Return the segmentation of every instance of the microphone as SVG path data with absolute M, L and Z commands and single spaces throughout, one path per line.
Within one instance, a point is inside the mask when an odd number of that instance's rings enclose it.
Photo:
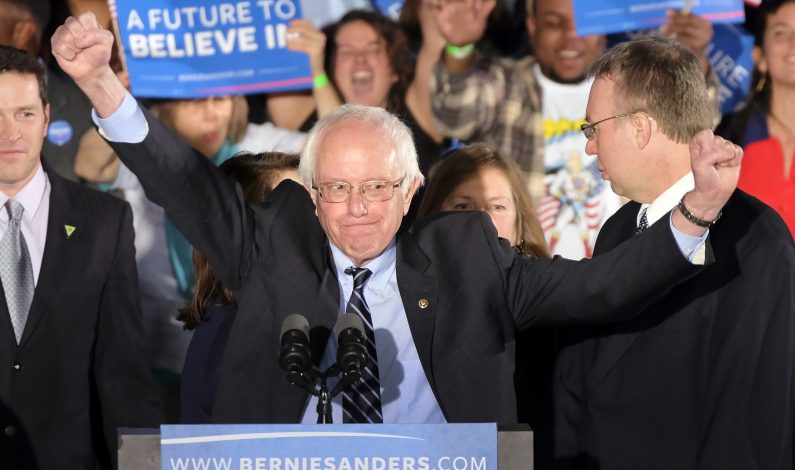
M 365 365 L 367 360 L 367 356 L 365 342 L 365 336 L 363 323 L 360 317 L 353 313 L 347 313 L 341 316 L 334 327 L 338 343 L 337 363 L 343 375 L 334 390 L 341 389 L 353 383 L 360 378 L 361 372 Z
M 288 316 L 283 320 L 280 333 L 281 343 L 280 355 L 279 358 L 281 367 L 287 372 L 287 379 L 291 384 L 303 387 L 309 385 L 309 378 L 304 374 L 312 369 L 311 351 L 309 344 L 309 324 L 306 318 L 297 314 L 293 314 Z

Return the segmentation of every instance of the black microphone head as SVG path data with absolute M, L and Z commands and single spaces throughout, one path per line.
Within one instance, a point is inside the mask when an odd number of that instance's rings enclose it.
M 335 333 L 339 341 L 339 334 L 348 328 L 354 328 L 364 334 L 364 327 L 362 319 L 354 313 L 346 313 L 338 319 L 334 327 Z
M 281 327 L 280 339 L 281 345 L 279 358 L 282 368 L 289 373 L 302 373 L 310 370 L 312 366 L 311 353 L 309 341 L 309 325 L 307 319 L 300 315 L 294 314 L 286 317 L 283 321 Z
M 337 362 L 343 375 L 343 382 L 349 384 L 358 379 L 361 374 L 361 370 L 365 365 L 367 358 L 364 326 L 361 318 L 357 315 L 353 313 L 347 313 L 339 318 L 335 326 L 335 332 L 337 336 L 338 345 Z
M 280 334 L 280 338 L 284 336 L 287 331 L 292 330 L 297 330 L 303 332 L 308 338 L 309 336 L 310 329 L 308 321 L 304 316 L 297 314 L 291 314 L 286 317 L 283 321 L 281 327 Z

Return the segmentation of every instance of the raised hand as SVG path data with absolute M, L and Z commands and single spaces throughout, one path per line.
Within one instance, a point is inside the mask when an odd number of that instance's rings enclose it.
M 111 32 L 98 26 L 94 14 L 89 11 L 77 17 L 69 17 L 54 33 L 51 40 L 52 52 L 61 68 L 77 82 L 84 80 L 102 73 L 103 68 L 110 68 L 110 62 L 114 37 Z
M 440 30 L 436 18 L 435 13 L 437 9 L 436 5 L 438 0 L 421 0 L 421 4 L 419 8 L 418 17 L 422 33 L 422 46 L 431 48 L 437 51 L 441 51 L 447 42 L 447 40 Z
M 111 32 L 99 26 L 93 13 L 87 12 L 77 17 L 70 17 L 56 30 L 51 39 L 52 51 L 59 65 L 75 82 L 91 101 L 100 117 L 108 117 L 121 105 L 126 90 L 111 68 L 110 64 L 113 42 L 113 36 Z
M 325 71 L 324 62 L 325 47 L 327 38 L 324 33 L 316 28 L 311 21 L 304 19 L 296 19 L 291 22 L 286 33 L 286 45 L 289 50 L 305 52 L 309 57 L 313 75 L 317 76 L 321 74 Z
M 488 17 L 496 5 L 496 0 L 431 0 L 435 8 L 436 20 L 440 31 L 448 43 L 458 46 L 474 43 L 481 39 L 486 29 Z
M 691 165 L 695 182 L 695 188 L 685 196 L 685 205 L 689 211 L 702 220 L 710 221 L 715 220 L 737 186 L 743 153 L 742 148 L 719 136 L 715 136 L 710 130 L 702 130 L 691 140 L 689 147 L 691 158 Z M 681 230 L 688 232 L 686 220 L 679 211 L 675 211 L 674 225 Z M 703 233 L 703 228 L 697 231 Z M 690 224 L 691 229 L 696 227 Z
M 707 20 L 697 15 L 677 10 L 668 10 L 668 23 L 660 28 L 661 32 L 677 40 L 697 56 L 700 60 L 705 71 L 707 70 L 708 60 L 706 57 L 706 48 L 712 39 L 713 35 L 713 31 L 711 23 Z

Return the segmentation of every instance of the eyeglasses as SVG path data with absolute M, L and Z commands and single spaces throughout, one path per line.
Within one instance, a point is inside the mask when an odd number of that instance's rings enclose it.
M 603 119 L 591 124 L 581 124 L 581 130 L 584 134 L 587 140 L 592 140 L 596 137 L 597 133 L 596 126 L 604 122 L 609 120 L 614 119 L 625 117 L 634 116 L 635 113 L 625 113 L 616 115 Z
M 406 175 L 394 181 L 366 181 L 354 186 L 346 182 L 330 182 L 313 185 L 312 189 L 319 191 L 320 197 L 324 200 L 331 203 L 340 203 L 345 202 L 349 199 L 351 192 L 354 188 L 358 188 L 363 198 L 371 202 L 378 202 L 390 200 L 394 195 L 394 191 L 402 182 Z
M 343 46 L 339 46 L 335 53 L 338 59 L 354 59 L 360 55 L 368 59 L 374 59 L 381 55 L 381 53 L 385 51 L 385 44 L 381 42 L 371 43 L 360 49 L 347 45 Z

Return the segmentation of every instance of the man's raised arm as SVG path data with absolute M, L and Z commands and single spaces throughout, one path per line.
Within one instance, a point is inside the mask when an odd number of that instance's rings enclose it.
M 743 152 L 740 147 L 718 136 L 714 136 L 710 130 L 702 130 L 690 142 L 691 165 L 695 182 L 695 188 L 684 196 L 681 205 L 673 211 L 672 220 L 674 226 L 683 233 L 694 236 L 702 236 L 708 230 L 703 224 L 707 222 L 713 222 L 719 218 L 722 209 L 737 186 Z
M 51 40 L 52 51 L 60 67 L 70 76 L 89 99 L 100 118 L 107 118 L 120 108 L 126 94 L 126 90 L 109 65 L 114 38 L 111 32 L 99 26 L 93 13 L 87 12 L 77 17 L 69 17 L 55 32 Z

